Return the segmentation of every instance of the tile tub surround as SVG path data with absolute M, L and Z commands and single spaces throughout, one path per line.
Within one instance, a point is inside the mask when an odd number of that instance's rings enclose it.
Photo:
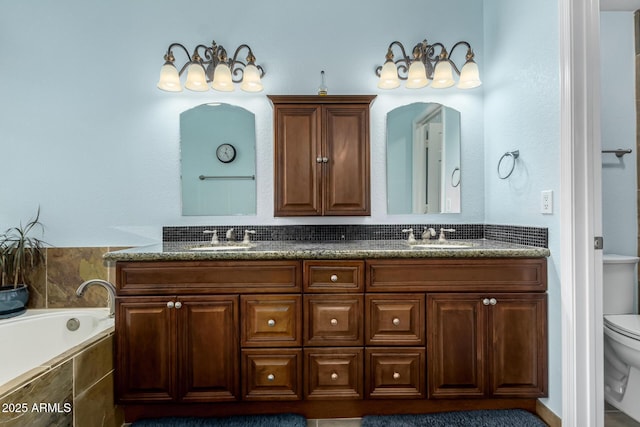
M 102 258 L 104 253 L 123 248 L 111 247 L 75 247 L 57 248 L 45 249 L 45 263 L 31 274 L 30 296 L 28 308 L 57 308 L 80 307 L 103 307 L 107 305 L 107 295 L 104 290 L 97 287 L 88 288 L 82 298 L 78 298 L 75 293 L 78 286 L 87 279 L 101 279 L 113 281 L 115 277 L 109 266 L 105 264 Z
M 0 394 L 0 405 L 8 410 L 0 412 L 0 424 L 4 427 L 43 426 L 106 427 L 120 427 L 124 419 L 122 410 L 113 404 L 113 332 L 71 355 L 68 355 L 53 363 L 50 369 L 43 373 L 4 390 Z M 16 411 L 16 404 L 27 409 L 21 413 Z M 39 405 L 49 404 L 45 407 Z

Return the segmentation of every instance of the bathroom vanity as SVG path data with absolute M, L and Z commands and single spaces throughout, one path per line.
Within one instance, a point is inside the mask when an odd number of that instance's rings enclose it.
M 125 406 L 128 420 L 146 416 L 195 414 L 226 415 L 237 413 L 294 412 L 313 418 L 360 416 L 367 413 L 434 411 L 463 408 L 535 407 L 535 399 L 547 394 L 547 249 L 480 241 L 472 249 L 413 249 L 397 242 L 370 244 L 259 244 L 251 249 L 208 252 L 153 248 L 108 253 L 106 259 L 116 262 L 117 299 L 116 304 L 116 400 Z

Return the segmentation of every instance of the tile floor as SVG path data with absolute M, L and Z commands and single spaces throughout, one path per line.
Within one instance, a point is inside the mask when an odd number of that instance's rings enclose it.
M 614 407 L 606 403 L 605 404 L 605 427 L 640 427 L 640 423 L 631 418 L 625 414 L 619 411 Z

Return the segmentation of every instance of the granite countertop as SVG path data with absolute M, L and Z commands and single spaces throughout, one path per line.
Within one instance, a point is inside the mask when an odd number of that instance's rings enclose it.
M 220 251 L 192 250 L 193 247 L 208 246 L 207 242 L 167 242 L 106 253 L 103 258 L 108 261 L 177 261 L 224 260 L 265 260 L 288 259 L 354 259 L 377 258 L 490 258 L 513 257 L 546 257 L 551 254 L 548 248 L 529 246 L 482 239 L 459 241 L 449 239 L 448 244 L 467 244 L 471 247 L 449 248 L 440 246 L 436 240 L 430 241 L 429 248 L 418 248 L 408 245 L 406 241 L 394 240 L 365 240 L 320 242 L 278 241 L 274 242 L 260 241 L 252 242 L 250 248 L 236 248 Z

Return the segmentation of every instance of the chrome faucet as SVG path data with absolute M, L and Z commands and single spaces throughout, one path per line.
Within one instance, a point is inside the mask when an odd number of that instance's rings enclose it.
M 76 294 L 78 297 L 82 297 L 87 288 L 93 285 L 99 285 L 103 287 L 107 290 L 109 299 L 108 301 L 109 311 L 109 316 L 114 318 L 115 314 L 115 306 L 116 288 L 112 283 L 105 280 L 99 279 L 92 279 L 82 283 L 76 290 Z
M 226 231 L 226 237 L 228 241 L 234 241 L 236 240 L 234 228 L 231 228 Z
M 454 232 L 457 230 L 453 229 L 440 228 L 440 232 L 439 239 L 437 239 L 441 242 L 445 242 L 446 240 L 445 232 Z
M 428 228 L 425 226 L 421 238 L 422 236 L 422 240 L 430 240 L 431 237 L 435 237 L 436 233 L 436 231 L 432 228 Z

